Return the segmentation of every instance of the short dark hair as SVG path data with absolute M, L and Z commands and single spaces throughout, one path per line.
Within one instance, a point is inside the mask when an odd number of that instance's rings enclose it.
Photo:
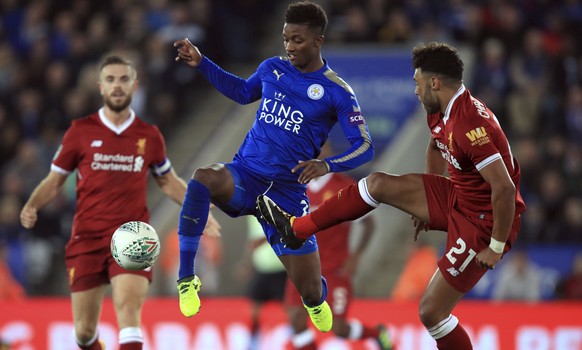
M 109 65 L 119 64 L 121 65 L 125 65 L 131 67 L 135 72 L 135 68 L 132 62 L 120 56 L 116 55 L 111 55 L 106 57 L 102 60 L 102 61 L 99 67 L 99 71 L 103 70 L 103 68 Z
M 285 14 L 285 23 L 294 24 L 306 24 L 311 30 L 320 32 L 318 34 L 324 35 L 328 23 L 328 19 L 326 13 L 320 5 L 307 1 L 303 1 L 290 4 Z
M 422 43 L 414 47 L 412 51 L 412 66 L 416 69 L 420 68 L 424 72 L 430 72 L 442 75 L 456 82 L 461 82 L 463 78 L 463 69 L 464 65 L 456 49 L 452 46 L 446 43 L 432 42 L 426 44 Z

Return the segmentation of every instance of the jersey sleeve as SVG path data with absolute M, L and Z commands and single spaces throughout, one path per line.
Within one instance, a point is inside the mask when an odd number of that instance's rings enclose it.
M 260 74 L 264 61 L 248 79 L 244 79 L 231 73 L 227 72 L 205 56 L 197 69 L 217 90 L 227 97 L 240 104 L 248 104 L 256 101 L 261 98 L 262 90 L 262 84 Z
M 153 147 L 154 153 L 151 162 L 149 166 L 154 176 L 161 176 L 167 173 L 172 169 L 172 165 L 166 154 L 166 147 L 164 138 L 157 126 L 152 126 L 153 130 Z
M 345 84 L 344 89 L 338 89 L 339 92 L 335 104 L 338 120 L 343 132 L 351 146 L 343 153 L 324 159 L 329 165 L 330 171 L 335 172 L 347 171 L 355 168 L 371 160 L 374 155 L 374 148 L 368 128 L 355 95 L 349 85 Z
M 60 145 L 53 158 L 51 166 L 51 171 L 54 171 L 64 175 L 67 175 L 73 172 L 79 163 L 81 155 L 81 148 L 80 150 L 78 127 L 74 121 L 70 128 L 65 133 Z
M 467 123 L 461 123 L 455 126 L 455 133 L 459 133 L 459 137 L 456 138 L 458 144 L 461 149 L 472 162 L 478 171 L 494 161 L 503 158 L 495 142 L 498 130 L 494 127 L 485 119 L 481 117 L 476 117 L 483 120 L 479 122 Z

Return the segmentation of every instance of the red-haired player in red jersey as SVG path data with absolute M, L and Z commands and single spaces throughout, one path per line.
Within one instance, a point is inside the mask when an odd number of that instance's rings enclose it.
M 392 342 L 387 330 L 382 326 L 375 327 L 367 325 L 356 319 L 346 319 L 353 296 L 353 288 L 352 279 L 360 259 L 375 229 L 375 223 L 372 215 L 366 215 L 361 220 L 362 229 L 353 250 L 350 250 L 350 233 L 353 227 L 351 222 L 344 222 L 320 232 L 317 237 L 322 272 L 326 277 L 328 288 L 328 300 L 333 313 L 333 321 L 332 332 L 337 336 L 350 340 L 361 340 L 369 338 L 376 340 L 381 350 L 392 350 Z M 294 334 L 291 339 L 291 348 L 298 350 L 316 350 L 315 332 L 307 326 L 308 314 L 294 285 L 288 281 L 285 291 L 284 302 Z M 310 209 L 314 210 L 327 199 L 343 188 L 355 183 L 354 179 L 342 173 L 329 173 L 310 181 L 307 187 L 307 193 L 310 203 Z M 324 144 L 318 158 L 323 159 L 333 154 L 331 145 L 329 141 Z
M 98 112 L 73 122 L 65 134 L 62 143 L 53 160 L 49 174 L 35 189 L 21 211 L 21 223 L 26 229 L 35 226 L 38 211 L 56 197 L 67 177 L 76 169 L 76 184 L 77 199 L 71 237 L 66 247 L 65 257 L 71 295 L 75 340 L 81 349 L 99 350 L 105 348 L 98 335 L 97 326 L 107 284 L 111 283 L 113 300 L 119 328 L 120 350 L 141 350 L 143 341 L 140 325 L 141 311 L 152 276 L 151 268 L 141 271 L 126 271 L 113 260 L 110 251 L 110 243 L 113 232 L 123 223 L 136 220 L 148 222 L 150 218 L 146 203 L 148 173 L 152 173 L 157 184 L 165 194 L 179 204 L 184 200 L 186 183 L 176 175 L 166 154 L 165 141 L 158 128 L 139 119 L 130 107 L 133 94 L 137 88 L 137 76 L 135 68 L 130 62 L 118 56 L 108 56 L 101 64 L 99 70 L 99 89 L 105 104 Z
M 447 231 L 447 244 L 445 253 L 438 262 L 438 268 L 421 298 L 419 309 L 420 319 L 436 342 L 439 350 L 473 349 L 471 340 L 455 316 L 451 314 L 455 306 L 489 269 L 493 269 L 505 253 L 509 251 L 519 231 L 521 213 L 525 211 L 525 205 L 519 191 L 520 170 L 517 162 L 512 156 L 508 141 L 493 112 L 467 90 L 462 81 L 463 63 L 454 47 L 444 43 L 434 43 L 416 45 L 412 53 L 412 64 L 414 68 L 415 93 L 426 111 L 431 135 L 426 155 L 426 174 L 408 174 L 399 176 L 377 171 L 355 184 L 344 188 L 310 214 L 296 219 L 283 212 L 267 196 L 261 196 L 256 200 L 263 216 L 281 232 L 285 241 L 300 241 L 317 232 L 341 222 L 361 217 L 384 202 L 416 217 L 415 239 L 423 228 Z M 450 177 L 443 176 L 447 169 Z

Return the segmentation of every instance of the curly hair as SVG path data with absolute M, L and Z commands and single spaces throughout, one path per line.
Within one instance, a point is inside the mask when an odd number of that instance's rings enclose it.
M 328 23 L 328 19 L 326 13 L 320 5 L 307 1 L 303 1 L 299 2 L 296 2 L 289 5 L 285 14 L 285 23 L 294 24 L 306 24 L 313 31 L 317 32 L 321 35 L 324 35 Z
M 414 47 L 412 51 L 412 66 L 416 69 L 420 68 L 424 72 L 431 72 L 441 75 L 457 82 L 461 82 L 463 78 L 463 70 L 464 64 L 459 55 L 457 49 L 446 43 L 433 42 L 426 44 L 422 43 Z

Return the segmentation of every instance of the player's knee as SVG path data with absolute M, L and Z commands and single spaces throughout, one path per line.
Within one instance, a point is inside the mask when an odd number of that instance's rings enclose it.
M 386 185 L 387 181 L 391 175 L 381 172 L 374 172 L 366 177 L 366 186 L 368 191 L 372 198 L 377 198 L 381 197 L 381 193 L 386 189 Z
M 76 341 L 80 344 L 86 344 L 92 340 L 95 336 L 96 332 L 96 326 L 97 325 L 93 326 L 86 324 L 77 324 L 75 327 L 75 335 Z
M 421 321 L 426 328 L 430 328 L 440 322 L 448 316 L 448 314 L 442 314 L 438 307 L 435 303 L 421 301 L 419 308 L 419 316 Z
M 322 287 L 320 279 L 313 279 L 308 281 L 302 281 L 301 285 L 297 287 L 298 290 L 303 300 L 307 304 L 314 305 L 318 305 L 321 299 L 322 295 Z

